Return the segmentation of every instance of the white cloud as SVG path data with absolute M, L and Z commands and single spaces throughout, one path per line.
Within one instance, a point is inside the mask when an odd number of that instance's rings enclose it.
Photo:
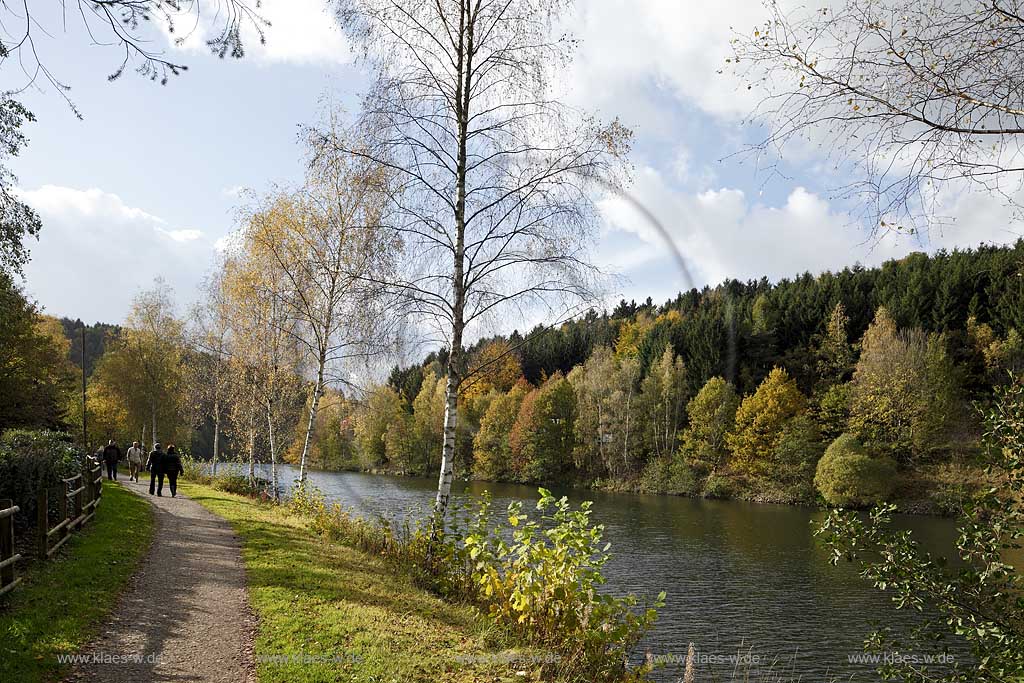
M 157 230 L 162 234 L 177 242 L 190 242 L 201 238 L 203 234 L 201 231 L 194 229 L 182 229 L 180 230 Z
M 570 28 L 583 41 L 572 75 L 576 98 L 619 114 L 625 109 L 630 122 L 650 129 L 667 125 L 654 96 L 664 92 L 683 101 L 693 102 L 709 113 L 733 117 L 747 115 L 756 101 L 756 94 L 741 86 L 739 80 L 728 74 L 717 74 L 731 53 L 729 42 L 737 31 L 747 31 L 764 18 L 765 12 L 760 0 L 732 0 L 726 12 L 720 2 L 680 2 L 676 0 L 589 0 L 581 4 Z
M 834 209 L 827 200 L 799 186 L 791 188 L 784 202 L 775 206 L 763 203 L 739 189 L 726 187 L 696 192 L 671 184 L 671 168 L 666 175 L 649 166 L 640 166 L 631 195 L 663 224 L 668 237 L 682 254 L 693 281 L 688 284 L 674 265 L 664 235 L 624 198 L 606 198 L 600 206 L 606 225 L 597 257 L 606 265 L 615 266 L 635 284 L 625 294 L 641 300 L 649 295 L 660 301 L 689 286 L 714 285 L 728 278 L 744 279 L 766 277 L 776 280 L 809 271 L 835 270 L 858 263 L 873 265 L 917 251 L 973 247 L 982 242 L 1006 244 L 1024 235 L 1024 227 L 1013 219 L 1012 210 L 993 197 L 975 193 L 952 197 L 944 212 L 955 220 L 946 230 L 919 237 L 896 234 L 870 236 L 849 216 Z
M 82 318 L 87 321 L 121 322 L 127 313 L 132 297 L 142 289 L 150 286 L 155 277 L 161 276 L 173 286 L 182 300 L 191 298 L 213 254 L 213 243 L 198 228 L 180 229 L 169 226 L 167 221 L 142 209 L 128 205 L 117 195 L 94 188 L 84 190 L 45 184 L 38 189 L 18 192 L 40 215 L 44 225 L 38 242 L 31 244 L 32 259 L 26 268 L 27 289 L 51 314 Z
M 213 248 L 216 253 L 221 254 L 228 250 L 231 246 L 233 241 L 232 235 L 231 234 L 218 238 L 214 243 Z
M 256 12 L 271 25 L 262 28 L 267 42 L 261 45 L 258 33 L 251 23 L 245 24 L 242 36 L 247 56 L 266 63 L 277 62 L 300 64 L 342 64 L 352 61 L 353 54 L 347 41 L 327 3 L 322 0 L 264 0 Z M 192 52 L 207 52 L 206 42 L 212 35 L 212 28 L 206 23 L 193 28 L 196 19 L 192 16 L 179 19 L 176 36 L 185 36 L 176 49 Z

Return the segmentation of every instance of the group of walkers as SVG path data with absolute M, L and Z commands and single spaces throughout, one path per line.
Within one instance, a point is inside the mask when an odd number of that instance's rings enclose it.
M 166 476 L 172 497 L 176 497 L 177 479 L 179 474 L 183 474 L 184 470 L 181 458 L 173 444 L 168 445 L 166 452 L 158 441 L 147 457 L 144 470 L 150 472 L 149 494 L 161 496 Z M 111 439 L 99 454 L 106 467 L 107 480 L 117 480 L 118 466 L 122 458 L 121 448 Z M 135 441 L 125 454 L 129 468 L 129 479 L 138 482 L 140 473 L 142 471 L 144 450 L 139 442 Z

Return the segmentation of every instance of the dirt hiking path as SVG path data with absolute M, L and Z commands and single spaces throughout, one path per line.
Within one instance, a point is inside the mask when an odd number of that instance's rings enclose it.
M 149 496 L 147 472 L 140 483 L 130 482 L 125 475 L 118 479 L 129 491 L 153 501 L 155 518 L 154 542 L 108 621 L 99 627 L 92 642 L 79 653 L 90 660 L 78 663 L 66 681 L 99 681 L 117 683 L 161 681 L 232 682 L 254 681 L 252 654 L 253 617 L 246 597 L 246 582 L 239 540 L 228 523 L 180 493 L 173 499 L 165 483 L 163 497 Z

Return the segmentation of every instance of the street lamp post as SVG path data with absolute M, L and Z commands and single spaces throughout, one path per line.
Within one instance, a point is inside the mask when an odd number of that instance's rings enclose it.
M 84 321 L 81 328 L 81 341 L 82 345 L 81 352 L 82 380 L 82 411 L 83 447 L 88 454 L 89 448 L 87 438 L 87 422 L 86 399 L 86 331 Z

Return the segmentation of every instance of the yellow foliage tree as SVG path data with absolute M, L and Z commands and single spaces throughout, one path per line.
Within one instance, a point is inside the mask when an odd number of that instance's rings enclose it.
M 615 357 L 620 358 L 634 358 L 638 356 L 640 346 L 655 323 L 655 320 L 645 313 L 639 313 L 634 320 L 623 323 L 620 329 L 618 338 L 615 345 Z
M 461 397 L 468 399 L 478 398 L 493 390 L 503 393 L 508 392 L 522 376 L 521 362 L 506 340 L 498 340 L 485 345 L 470 361 L 470 370 L 460 390 Z
M 795 382 L 784 369 L 775 367 L 761 384 L 754 394 L 743 399 L 736 413 L 734 431 L 725 437 L 733 455 L 732 462 L 733 467 L 743 473 L 763 475 L 768 473 L 774 461 L 777 448 L 787 426 L 792 419 L 803 414 L 806 408 L 806 399 L 799 390 Z

